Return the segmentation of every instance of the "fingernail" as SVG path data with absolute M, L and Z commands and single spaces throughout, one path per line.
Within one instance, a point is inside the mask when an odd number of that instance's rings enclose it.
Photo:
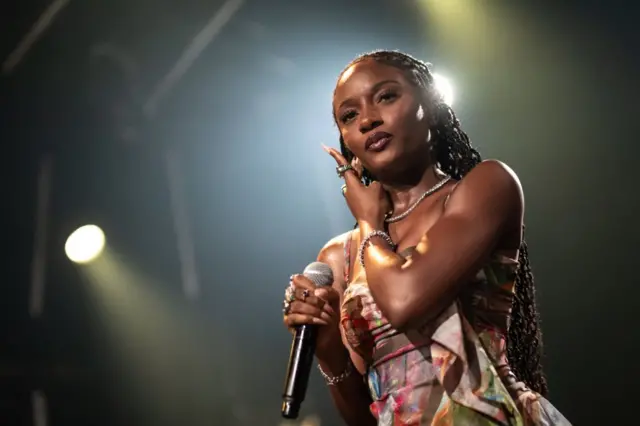
M 319 318 L 314 317 L 312 320 L 312 322 L 315 324 L 322 325 L 326 325 L 329 323 Z
M 329 147 L 323 144 L 321 144 L 322 148 L 328 153 L 332 152 L 331 151 Z
M 327 313 L 334 316 L 335 312 L 331 306 L 327 303 L 325 303 L 324 307 L 323 305 L 323 310 Z
M 331 316 L 330 314 L 326 312 L 322 312 L 321 314 L 321 318 L 326 321 L 328 322 L 331 321 Z

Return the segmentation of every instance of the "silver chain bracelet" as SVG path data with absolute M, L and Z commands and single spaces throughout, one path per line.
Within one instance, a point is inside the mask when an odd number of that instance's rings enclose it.
M 324 372 L 320 365 L 317 365 L 318 369 L 325 380 L 326 384 L 330 386 L 334 386 L 339 383 L 343 381 L 351 375 L 353 371 L 353 365 L 350 359 L 348 359 L 347 364 L 343 372 L 335 376 L 331 376 Z
M 388 243 L 391 248 L 395 250 L 395 245 L 390 236 L 386 232 L 378 230 L 374 230 L 365 236 L 361 243 L 359 248 L 358 257 L 363 268 L 364 266 L 364 254 L 366 246 L 372 238 L 376 237 L 380 237 L 384 239 Z

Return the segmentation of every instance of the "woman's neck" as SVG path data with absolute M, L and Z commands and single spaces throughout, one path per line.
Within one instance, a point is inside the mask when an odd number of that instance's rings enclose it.
M 444 176 L 433 164 L 424 170 L 421 175 L 416 176 L 412 181 L 401 183 L 391 183 L 387 184 L 383 183 L 383 186 L 389 195 L 393 207 L 393 211 L 397 214 L 402 212 L 409 208 L 414 203 L 427 191 L 438 183 Z

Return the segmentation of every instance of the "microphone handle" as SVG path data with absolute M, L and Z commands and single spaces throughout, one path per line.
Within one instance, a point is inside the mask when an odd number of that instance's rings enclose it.
M 292 344 L 286 378 L 285 387 L 283 395 L 282 416 L 288 419 L 297 419 L 301 405 L 306 395 L 306 391 L 311 368 L 313 363 L 317 333 L 317 326 L 313 325 L 303 325 L 297 328 Z

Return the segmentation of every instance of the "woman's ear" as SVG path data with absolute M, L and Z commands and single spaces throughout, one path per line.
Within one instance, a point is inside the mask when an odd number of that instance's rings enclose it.
M 362 177 L 364 168 L 362 164 L 358 158 L 354 156 L 351 162 L 351 165 L 356 172 L 360 178 Z

